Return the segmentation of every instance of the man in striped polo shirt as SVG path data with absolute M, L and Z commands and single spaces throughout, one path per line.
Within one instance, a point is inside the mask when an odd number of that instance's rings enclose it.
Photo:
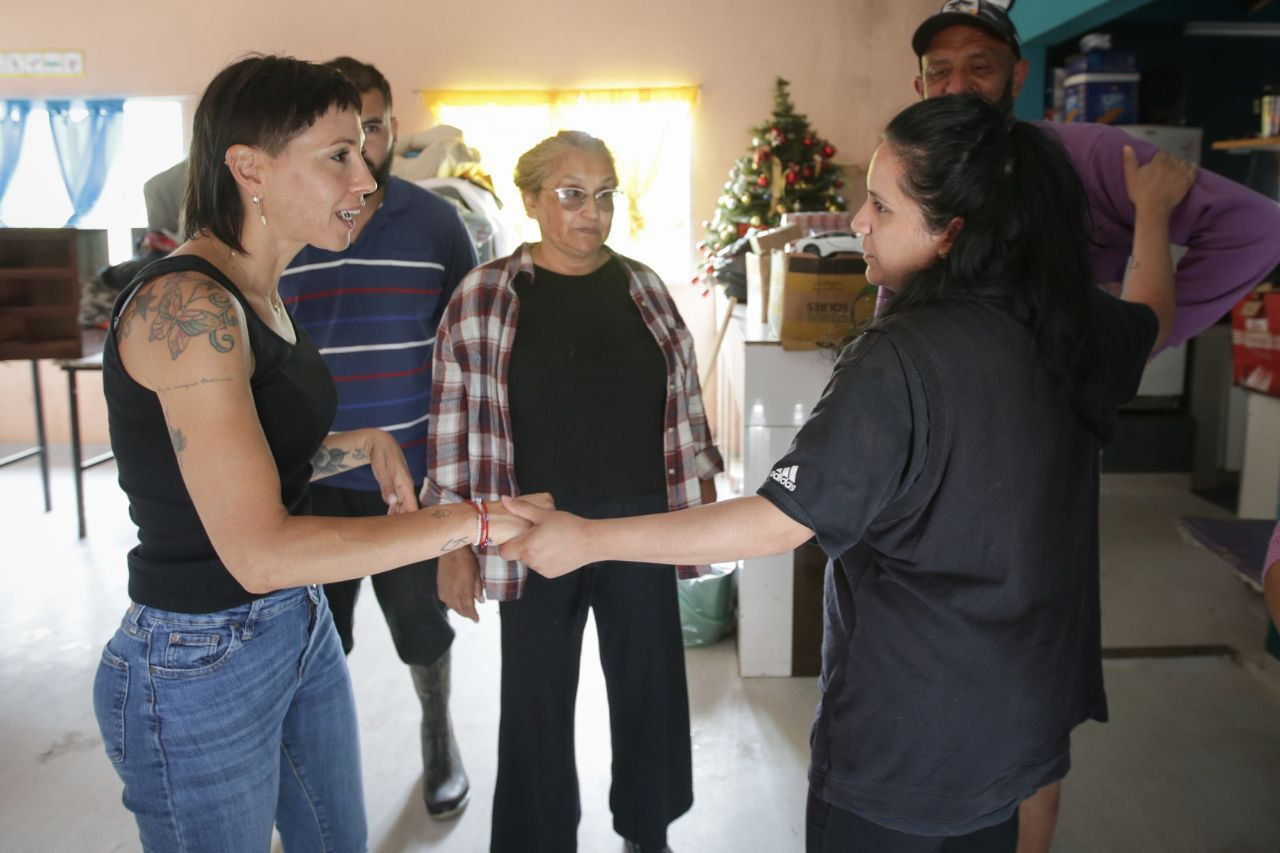
M 336 253 L 307 246 L 284 272 L 279 289 L 296 325 L 305 330 L 320 350 L 336 383 L 339 401 L 334 430 L 379 427 L 398 438 L 420 489 L 424 478 L 433 342 L 443 309 L 459 280 L 477 263 L 474 248 L 456 209 L 446 200 L 389 174 L 396 130 L 389 84 L 376 67 L 342 56 L 328 63 L 351 79 L 362 92 L 361 120 L 365 136 L 364 157 L 379 186 L 353 221 L 349 249 Z M 429 815 L 439 819 L 459 814 L 470 792 L 448 716 L 449 648 L 454 635 L 437 595 L 435 559 L 373 576 L 372 583 L 401 659 L 408 665 L 422 705 L 423 798 Z M 366 466 L 332 476 L 312 487 L 313 512 L 318 515 L 361 516 L 386 514 L 378 486 Z M 345 651 L 353 647 L 353 612 L 361 580 L 324 585 Z M 331 460 L 316 459 L 318 471 Z

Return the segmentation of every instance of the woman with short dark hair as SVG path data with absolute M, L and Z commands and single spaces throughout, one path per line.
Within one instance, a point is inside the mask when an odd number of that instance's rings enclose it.
M 195 116 L 185 203 L 186 243 L 140 272 L 115 305 L 104 353 L 104 382 L 112 446 L 140 542 L 128 555 L 130 606 L 120 628 L 105 647 L 94 688 L 95 709 L 108 754 L 125 784 L 124 803 L 135 815 L 145 850 L 269 850 L 274 824 L 289 850 L 364 851 L 366 831 L 354 703 L 343 653 L 319 584 L 381 572 L 477 542 L 501 541 L 526 526 L 496 506 L 451 504 L 418 513 L 413 483 L 399 445 L 380 429 L 328 434 L 336 406 L 332 381 L 314 345 L 293 324 L 277 293 L 278 276 L 304 243 L 345 249 L 355 214 L 375 185 L 361 156 L 360 94 L 339 72 L 286 57 L 245 58 L 221 71 L 203 94 Z M 309 480 L 364 464 L 371 465 L 391 514 L 388 518 L 335 519 L 307 517 Z
M 921 101 L 893 119 L 868 171 L 868 200 L 852 221 L 863 235 L 868 279 L 896 292 L 885 316 L 843 351 L 824 395 L 758 495 L 679 513 L 601 522 L 510 504 L 537 526 L 501 550 L 551 577 L 595 560 L 712 561 L 777 553 L 813 536 L 828 555 L 822 698 L 812 735 L 807 841 L 811 853 L 842 851 L 1014 850 L 1019 801 L 1067 773 L 1070 729 L 1087 718 L 1106 719 L 1099 644 L 1098 553 L 1098 452 L 1113 433 L 1116 407 L 1134 395 L 1149 352 L 1169 331 L 1173 310 L 1167 228 L 1169 213 L 1190 187 L 1195 169 L 1164 155 L 1140 168 L 1129 150 L 1124 168 L 1139 221 L 1124 302 L 1093 288 L 1087 262 L 1088 232 L 1084 192 L 1062 148 L 1043 132 L 972 95 Z

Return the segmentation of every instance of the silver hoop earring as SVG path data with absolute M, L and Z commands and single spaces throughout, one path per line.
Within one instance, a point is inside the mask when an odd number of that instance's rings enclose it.
M 252 199 L 260 219 L 262 225 L 267 226 L 267 220 L 262 210 L 261 203 L 261 199 L 255 194 Z

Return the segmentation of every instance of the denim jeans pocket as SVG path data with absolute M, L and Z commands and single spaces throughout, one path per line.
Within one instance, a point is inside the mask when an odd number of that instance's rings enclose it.
M 152 660 L 161 664 L 152 670 L 157 676 L 171 678 L 186 678 L 202 676 L 219 669 L 229 661 L 240 647 L 241 641 L 234 625 L 192 625 L 178 626 L 158 625 L 152 633 Z
M 129 683 L 129 665 L 127 661 L 113 653 L 109 648 L 104 648 L 94 683 L 93 698 L 95 711 L 107 755 L 113 763 L 122 763 L 125 758 L 125 708 Z

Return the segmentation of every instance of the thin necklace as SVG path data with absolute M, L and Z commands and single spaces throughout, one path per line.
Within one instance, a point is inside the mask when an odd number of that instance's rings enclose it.
M 277 321 L 282 320 L 284 313 L 284 306 L 277 290 L 272 290 L 268 295 L 268 303 L 273 315 Z M 246 272 L 240 261 L 239 253 L 229 247 L 227 247 L 231 260 L 242 273 Z

